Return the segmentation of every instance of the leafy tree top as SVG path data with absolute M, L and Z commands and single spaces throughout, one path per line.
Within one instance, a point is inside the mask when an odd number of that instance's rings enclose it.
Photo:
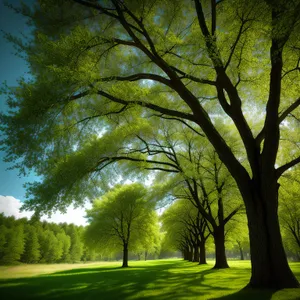
M 28 201 L 25 207 L 42 211 L 49 211 L 58 208 L 64 210 L 74 199 L 77 204 L 82 204 L 86 196 L 93 197 L 105 180 L 105 174 L 94 177 L 104 168 L 111 166 L 112 162 L 129 160 L 148 163 L 147 158 L 143 152 L 133 158 L 120 151 L 125 144 L 131 145 L 133 136 L 151 129 L 145 118 L 151 118 L 160 125 L 164 121 L 176 121 L 193 132 L 201 130 L 213 146 L 241 189 L 246 189 L 251 177 L 276 178 L 300 161 L 299 151 L 294 146 L 298 131 L 299 99 L 299 16 L 300 6 L 299 1 L 198 1 L 93 1 L 75 0 L 71 1 L 40 1 L 32 8 L 23 5 L 17 10 L 28 17 L 33 27 L 33 39 L 26 43 L 6 35 L 26 56 L 33 77 L 28 82 L 21 78 L 18 87 L 4 89 L 12 112 L 1 116 L 1 128 L 7 136 L 4 141 L 8 161 L 23 160 L 16 165 L 24 172 L 27 168 L 35 168 L 37 173 L 44 176 L 44 181 L 28 187 Z M 241 162 L 241 158 L 233 151 L 227 136 L 220 129 L 220 118 L 238 134 L 247 162 L 247 168 Z M 289 143 L 279 143 L 280 133 L 287 137 L 288 133 L 284 125 L 296 132 L 289 136 Z M 284 146 L 285 156 L 278 155 Z

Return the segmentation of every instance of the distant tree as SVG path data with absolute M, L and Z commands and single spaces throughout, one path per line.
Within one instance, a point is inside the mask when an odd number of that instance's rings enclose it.
M 177 172 L 175 177 L 170 170 L 170 175 L 161 174 L 157 180 L 159 182 L 156 189 L 160 189 L 171 194 L 173 198 L 185 199 L 197 208 L 199 213 L 205 220 L 209 230 L 214 239 L 216 259 L 214 268 L 228 268 L 228 266 L 225 249 L 225 228 L 233 217 L 237 214 L 239 210 L 243 207 L 240 196 L 232 177 L 214 150 L 203 139 L 197 140 L 190 134 L 184 134 L 183 143 L 181 143 L 177 140 L 170 141 L 166 144 L 162 144 L 156 145 L 160 152 L 165 152 L 170 164 L 177 167 Z M 156 142 L 151 142 L 147 147 L 151 149 Z M 161 184 L 162 178 L 166 179 Z M 178 147 L 181 151 L 175 150 Z M 176 169 L 173 167 L 174 173 Z
M 86 245 L 84 245 L 82 258 L 80 259 L 83 261 L 95 261 L 97 256 L 96 250 L 94 249 L 92 249 Z
M 174 202 L 163 214 L 161 218 L 163 231 L 164 229 L 170 241 L 177 249 L 182 251 L 184 259 L 197 262 L 200 264 L 206 264 L 206 250 L 205 245 L 210 233 L 205 219 L 201 215 L 196 207 L 190 202 L 183 199 L 179 199 Z
M 139 231 L 143 236 L 141 239 L 139 236 L 135 237 L 134 247 L 135 248 L 131 247 L 131 250 L 138 255 L 138 259 L 141 259 L 142 255 L 145 260 L 147 260 L 149 254 L 150 255 L 158 256 L 160 251 L 161 243 L 161 234 L 158 219 L 158 217 L 155 211 L 153 211 L 149 219 L 150 222 L 143 224 L 143 226 Z
M 4 216 L 4 213 L 0 213 L 0 225 L 5 225 L 7 228 L 11 228 L 15 226 L 16 224 L 16 218 L 13 216 Z
M 153 211 L 153 203 L 147 199 L 147 191 L 139 182 L 127 185 L 119 185 L 115 187 L 98 200 L 94 201 L 92 209 L 87 211 L 88 219 L 90 223 L 85 232 L 87 242 L 93 247 L 112 252 L 116 252 L 123 249 L 123 262 L 122 267 L 128 267 L 128 251 L 135 248 L 136 245 L 148 237 L 147 230 L 152 223 L 154 218 Z
M 26 225 L 25 228 L 25 245 L 24 252 L 22 255 L 21 260 L 26 263 L 36 263 L 39 261 L 40 257 L 40 246 L 37 232 L 34 226 L 30 225 Z
M 2 260 L 4 253 L 5 246 L 7 241 L 7 233 L 8 229 L 7 228 L 2 222 L 0 222 L 1 226 L 0 224 L 0 262 L 2 262 Z M 0 213 L 0 217 L 1 219 L 1 215 L 4 217 L 4 215 L 1 214 Z
M 56 235 L 56 237 L 58 241 L 60 246 L 59 247 L 61 250 L 61 256 L 59 260 L 59 261 L 64 262 L 70 262 L 71 260 L 70 256 L 71 238 L 61 229 Z
M 10 228 L 6 231 L 6 243 L 4 247 L 3 252 L 2 263 L 5 264 L 13 264 L 18 263 L 24 250 L 25 240 L 24 231 L 24 227 L 23 225 L 19 225 L 14 227 Z
M 71 262 L 76 262 L 80 261 L 83 253 L 83 244 L 82 240 L 80 236 L 79 230 L 77 228 L 74 224 L 70 224 L 67 228 L 67 233 L 70 237 L 71 244 L 70 247 L 69 253 Z
M 40 248 L 41 258 L 40 262 L 47 263 L 52 263 L 56 262 L 61 258 L 62 254 L 62 247 L 60 243 L 54 233 L 50 230 L 46 229 L 41 232 L 39 232 L 39 238 Z
M 227 226 L 226 229 L 226 233 L 225 235 L 227 248 L 233 251 L 238 253 L 239 255 L 240 260 L 244 260 L 245 258 L 246 252 L 248 253 L 250 252 L 249 235 L 247 224 L 246 216 L 244 212 L 240 211 L 234 218 Z

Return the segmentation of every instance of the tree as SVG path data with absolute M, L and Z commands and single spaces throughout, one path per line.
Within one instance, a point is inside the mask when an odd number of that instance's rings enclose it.
M 161 235 L 160 228 L 158 220 L 158 217 L 155 211 L 153 211 L 151 216 L 150 217 L 151 222 L 145 225 L 142 234 L 143 234 L 143 238 L 141 238 L 141 239 L 137 237 L 135 244 L 134 242 L 134 247 L 131 251 L 138 255 L 138 259 L 139 261 L 143 255 L 145 261 L 147 260 L 148 256 L 149 255 L 158 256 L 160 252 L 161 244 Z
M 7 137 L 4 141 L 9 161 L 21 157 L 25 159 L 18 165 L 22 171 L 26 168 L 35 168 L 38 174 L 46 175 L 44 181 L 33 185 L 27 190 L 34 195 L 24 207 L 44 211 L 59 207 L 63 209 L 74 199 L 80 204 L 92 190 L 86 187 L 91 175 L 112 164 L 129 158 L 123 155 L 111 157 L 111 149 L 117 149 L 116 143 L 127 134 L 116 129 L 117 118 L 116 114 L 139 115 L 144 118 L 149 110 L 154 118 L 174 119 L 193 129 L 200 127 L 235 180 L 245 203 L 248 221 L 250 239 L 252 274 L 249 285 L 256 288 L 276 288 L 299 287 L 299 283 L 289 268 L 281 238 L 277 211 L 278 205 L 278 180 L 286 171 L 300 162 L 299 149 L 281 142 L 286 131 L 282 129 L 285 123 L 293 129 L 298 119 L 300 101 L 297 83 L 299 79 L 299 21 L 300 5 L 299 0 L 289 1 L 280 0 L 222 1 L 150 1 L 123 1 L 113 0 L 105 2 L 77 0 L 63 2 L 50 1 L 43 2 L 32 9 L 24 5 L 18 10 L 30 18 L 34 27 L 34 40 L 27 44 L 8 36 L 25 53 L 34 77 L 28 82 L 21 80 L 17 89 L 6 89 L 12 111 L 7 115 L 1 117 L 3 129 Z M 234 128 L 241 140 L 246 161 L 235 155 L 214 119 L 215 114 L 222 115 Z M 99 127 L 109 132 L 117 131 L 114 135 L 99 136 Z M 292 158 L 279 159 L 283 146 Z M 113 121 L 106 121 L 105 117 L 111 117 Z M 136 162 L 145 158 L 135 158 Z M 85 133 L 79 138 L 79 132 Z M 137 131 L 145 129 L 141 126 Z M 253 108 L 254 114 L 248 108 Z
M 1 262 L 4 254 L 4 251 L 6 243 L 7 230 L 8 230 L 6 226 L 2 224 L 0 226 L 0 260 Z M 4 217 L 4 215 L 0 214 L 0 216 Z
M 170 141 L 165 145 L 152 141 L 150 143 L 144 142 L 149 150 L 155 153 L 153 146 L 155 146 L 159 149 L 159 153 L 165 152 L 166 156 L 169 160 L 176 168 L 174 172 L 177 170 L 177 176 L 169 175 L 170 182 L 164 180 L 164 184 L 159 184 L 159 188 L 163 186 L 164 191 L 170 188 L 173 198 L 185 199 L 194 205 L 205 220 L 209 230 L 214 239 L 216 259 L 214 268 L 228 268 L 225 250 L 225 227 L 228 223 L 238 212 L 242 206 L 240 201 L 239 194 L 233 181 L 228 171 L 223 164 L 218 158 L 215 151 L 205 144 L 205 140 L 201 139 L 197 141 L 193 135 L 189 136 L 185 134 L 184 142 L 177 140 Z M 175 150 L 174 144 L 182 151 Z M 159 182 L 162 176 L 157 178 Z M 164 174 L 165 179 L 168 176 Z
M 40 262 L 43 263 L 53 263 L 59 261 L 62 255 L 63 249 L 62 251 L 62 246 L 61 244 L 55 235 L 51 230 L 46 229 L 40 232 L 39 233 L 40 252 L 41 256 Z
M 153 203 L 147 199 L 146 194 L 147 190 L 139 183 L 134 183 L 129 185 L 119 185 L 115 187 L 98 200 L 93 203 L 93 208 L 87 211 L 88 220 L 90 224 L 86 230 L 86 238 L 91 246 L 112 252 L 116 252 L 122 248 L 123 252 L 123 262 L 122 267 L 128 267 L 128 251 L 135 248 L 136 245 L 141 243 L 149 237 L 148 229 L 153 228 L 153 223 L 157 220 L 153 211 Z
M 227 225 L 226 232 L 226 240 L 227 248 L 232 250 L 238 253 L 241 261 L 245 259 L 245 254 L 250 252 L 249 251 L 249 236 L 246 219 L 246 215 L 241 211 L 238 215 L 235 216 L 231 223 Z
M 75 262 L 80 261 L 83 253 L 83 243 L 80 237 L 79 231 L 78 230 L 74 224 L 70 224 L 67 229 L 67 232 L 70 237 L 71 244 L 69 254 L 70 252 L 70 258 L 71 262 Z
M 39 261 L 40 257 L 40 247 L 38 239 L 38 235 L 35 227 L 31 225 L 26 225 L 25 228 L 25 247 L 24 252 L 21 258 L 22 261 L 26 263 L 36 263 Z
M 58 240 L 60 244 L 59 248 L 62 249 L 62 252 L 60 260 L 63 262 L 70 262 L 72 261 L 70 253 L 71 241 L 71 239 L 62 229 L 61 232 L 60 232 L 56 235 Z M 76 261 L 76 260 L 77 259 L 73 260 Z
M 24 229 L 23 225 L 18 225 L 7 230 L 6 233 L 6 243 L 4 247 L 3 252 L 2 263 L 5 264 L 14 264 L 18 262 L 19 261 L 24 250 Z

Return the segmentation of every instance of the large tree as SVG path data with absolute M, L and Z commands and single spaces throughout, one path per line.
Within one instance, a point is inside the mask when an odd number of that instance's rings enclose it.
M 8 160 L 23 159 L 19 166 L 22 170 L 35 167 L 38 174 L 43 174 L 46 178 L 28 189 L 33 195 L 27 206 L 41 211 L 56 208 L 64 209 L 74 199 L 81 204 L 87 194 L 87 178 L 113 162 L 110 150 L 115 147 L 118 141 L 128 135 L 128 129 L 116 128 L 119 119 L 114 114 L 126 113 L 129 119 L 138 114 L 144 118 L 150 110 L 153 118 L 175 119 L 192 129 L 200 127 L 237 183 L 246 207 L 250 239 L 252 270 L 250 286 L 270 288 L 299 287 L 298 282 L 288 266 L 281 238 L 277 211 L 278 207 L 278 180 L 283 173 L 300 162 L 299 150 L 291 144 L 280 143 L 282 135 L 287 133 L 282 127 L 295 128 L 299 113 L 299 22 L 300 0 L 252 1 L 225 0 L 221 1 L 146 1 L 99 1 L 71 0 L 67 1 L 40 1 L 32 9 L 23 5 L 21 12 L 29 17 L 34 27 L 34 40 L 27 44 L 8 36 L 26 55 L 33 77 L 29 82 L 20 81 L 18 88 L 8 89 L 11 112 L 2 118 Z M 239 135 L 247 161 L 235 155 L 215 120 L 216 115 L 222 115 Z M 277 159 L 283 145 L 291 157 L 283 161 Z M 146 129 L 134 123 L 136 131 Z M 116 161 L 125 160 L 127 156 L 120 156 Z M 101 137 L 105 131 L 114 134 Z
M 85 232 L 86 240 L 91 248 L 105 250 L 111 253 L 115 253 L 122 249 L 123 253 L 123 262 L 122 267 L 128 267 L 128 254 L 129 250 L 134 250 L 135 246 L 140 247 L 140 244 L 146 242 L 156 224 L 157 220 L 154 210 L 153 202 L 149 201 L 146 195 L 147 191 L 140 183 L 135 183 L 128 185 L 118 185 L 98 200 L 94 201 L 92 209 L 87 211 L 87 216 L 90 223 Z

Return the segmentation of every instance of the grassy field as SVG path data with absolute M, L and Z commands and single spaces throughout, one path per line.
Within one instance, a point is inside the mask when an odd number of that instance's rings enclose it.
M 296 289 L 289 289 L 276 292 L 269 290 L 252 292 L 240 290 L 248 283 L 250 275 L 250 263 L 245 261 L 230 261 L 231 268 L 226 270 L 212 270 L 212 261 L 206 266 L 202 266 L 192 263 L 174 259 L 172 260 L 165 260 L 130 262 L 131 267 L 126 269 L 120 268 L 120 262 L 67 265 L 68 264 L 54 265 L 26 265 L 6 267 L 0 267 L 0 299 L 62 299 L 67 300 L 82 299 L 86 300 L 95 299 L 112 299 L 116 300 L 129 299 L 216 299 L 224 300 L 239 299 L 245 300 L 249 299 L 260 300 L 291 300 L 300 299 L 300 292 Z M 295 275 L 300 279 L 300 263 L 290 263 Z

